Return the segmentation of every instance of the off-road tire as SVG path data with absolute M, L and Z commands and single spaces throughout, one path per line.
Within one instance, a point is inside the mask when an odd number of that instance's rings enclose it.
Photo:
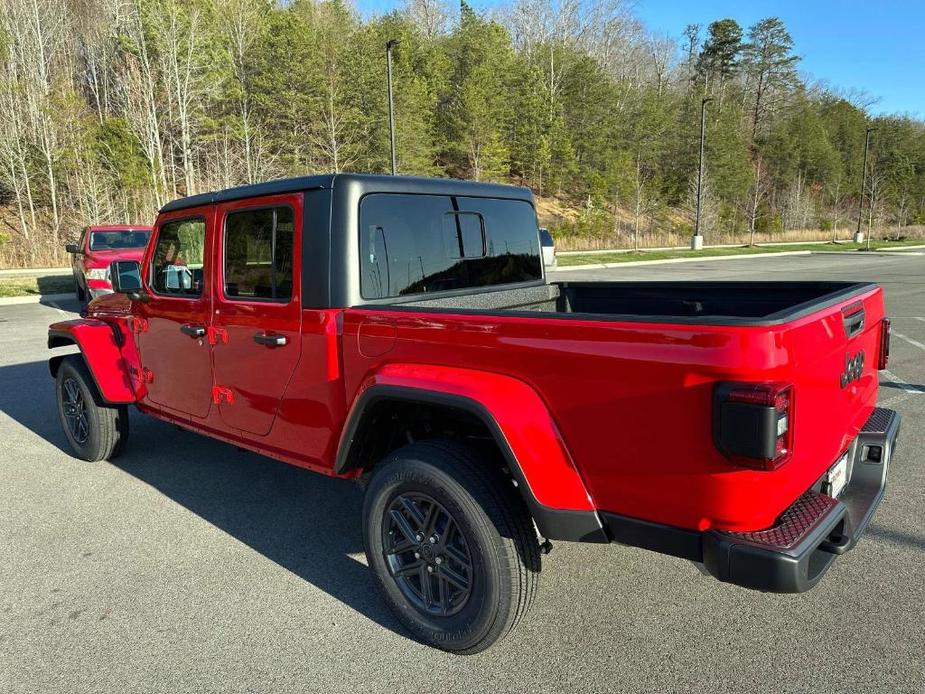
M 368 565 L 387 604 L 416 638 L 437 648 L 460 654 L 473 654 L 485 649 L 512 631 L 528 610 L 536 594 L 541 565 L 540 550 L 533 522 L 522 499 L 496 464 L 465 445 L 449 440 L 431 440 L 411 444 L 395 451 L 374 467 L 364 495 L 363 530 Z M 429 614 L 393 573 L 398 554 L 386 554 L 387 546 L 396 547 L 394 537 L 406 543 L 390 512 L 407 498 L 418 498 L 423 508 L 429 498 L 449 516 L 459 530 L 446 533 L 456 538 L 457 546 L 447 551 L 459 552 L 461 534 L 471 559 L 470 588 L 467 599 L 448 616 Z M 440 571 L 460 566 L 451 560 L 444 564 L 430 566 L 442 595 Z M 431 581 L 423 572 L 414 579 L 423 591 L 423 580 Z M 459 587 L 443 582 L 447 592 Z M 402 553 L 412 565 L 411 554 Z M 426 537 L 419 549 L 425 551 Z
M 67 355 L 60 363 L 56 379 L 56 398 L 59 417 L 67 439 L 76 457 L 89 462 L 114 459 L 125 447 L 129 432 L 128 412 L 126 405 L 109 405 L 104 402 L 94 380 L 80 354 Z M 74 426 L 75 416 L 74 393 L 86 426 Z

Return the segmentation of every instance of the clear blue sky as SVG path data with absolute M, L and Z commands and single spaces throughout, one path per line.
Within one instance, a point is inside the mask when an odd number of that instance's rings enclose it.
M 801 70 L 816 79 L 825 81 L 834 87 L 862 90 L 878 100 L 870 109 L 875 113 L 901 113 L 925 117 L 925 0 L 884 0 L 863 2 L 852 0 L 636 0 L 634 12 L 651 31 L 679 37 L 687 23 L 697 23 L 704 26 L 717 19 L 731 17 L 746 28 L 760 18 L 776 15 L 784 21 L 794 39 L 796 52 L 802 57 Z M 379 13 L 400 5 L 399 0 L 354 0 L 362 13 Z M 473 0 L 469 3 L 478 9 L 504 3 L 509 0 Z

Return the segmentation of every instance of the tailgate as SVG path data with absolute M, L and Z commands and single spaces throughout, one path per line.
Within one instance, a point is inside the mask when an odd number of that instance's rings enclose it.
M 789 379 L 794 384 L 794 457 L 787 467 L 797 486 L 792 491 L 794 499 L 818 479 L 850 445 L 872 412 L 876 402 L 879 385 L 877 372 L 884 310 L 881 288 L 869 287 L 843 302 L 820 310 L 786 325 L 779 336 L 786 350 L 791 367 Z

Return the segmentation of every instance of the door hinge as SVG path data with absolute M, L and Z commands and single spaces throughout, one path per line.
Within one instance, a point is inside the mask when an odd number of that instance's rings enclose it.
M 212 402 L 217 405 L 222 404 L 223 399 L 226 404 L 230 405 L 234 405 L 234 395 L 232 390 L 228 387 L 217 385 L 213 385 L 212 390 Z
M 228 332 L 224 328 L 209 326 L 207 329 L 207 334 L 209 345 L 228 344 Z
M 132 332 L 139 333 L 147 332 L 149 328 L 149 322 L 144 318 L 132 316 L 129 319 L 129 327 Z

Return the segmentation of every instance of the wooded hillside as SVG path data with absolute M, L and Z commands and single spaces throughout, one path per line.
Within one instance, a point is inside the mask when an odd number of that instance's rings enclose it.
M 736 236 L 747 242 L 751 228 L 775 236 L 792 229 L 850 232 L 859 197 L 865 129 L 873 127 L 864 221 L 880 233 L 901 234 L 906 225 L 925 222 L 925 125 L 904 116 L 869 117 L 865 97 L 849 96 L 800 75 L 798 52 L 781 20 L 769 17 L 748 28 L 724 17 L 706 27 L 689 26 L 682 37 L 651 34 L 620 0 L 515 0 L 486 15 L 440 0 L 409 0 L 399 11 L 366 20 L 341 0 L 278 2 L 255 0 L 0 0 L 0 265 L 61 263 L 61 243 L 87 222 L 150 222 L 160 204 L 182 195 L 283 176 L 330 171 L 388 171 L 389 161 L 384 44 L 393 38 L 399 172 L 523 183 L 568 212 L 553 218 L 556 233 L 573 247 L 584 242 L 613 245 L 690 233 L 701 99 L 708 96 L 704 234 L 707 242 Z

